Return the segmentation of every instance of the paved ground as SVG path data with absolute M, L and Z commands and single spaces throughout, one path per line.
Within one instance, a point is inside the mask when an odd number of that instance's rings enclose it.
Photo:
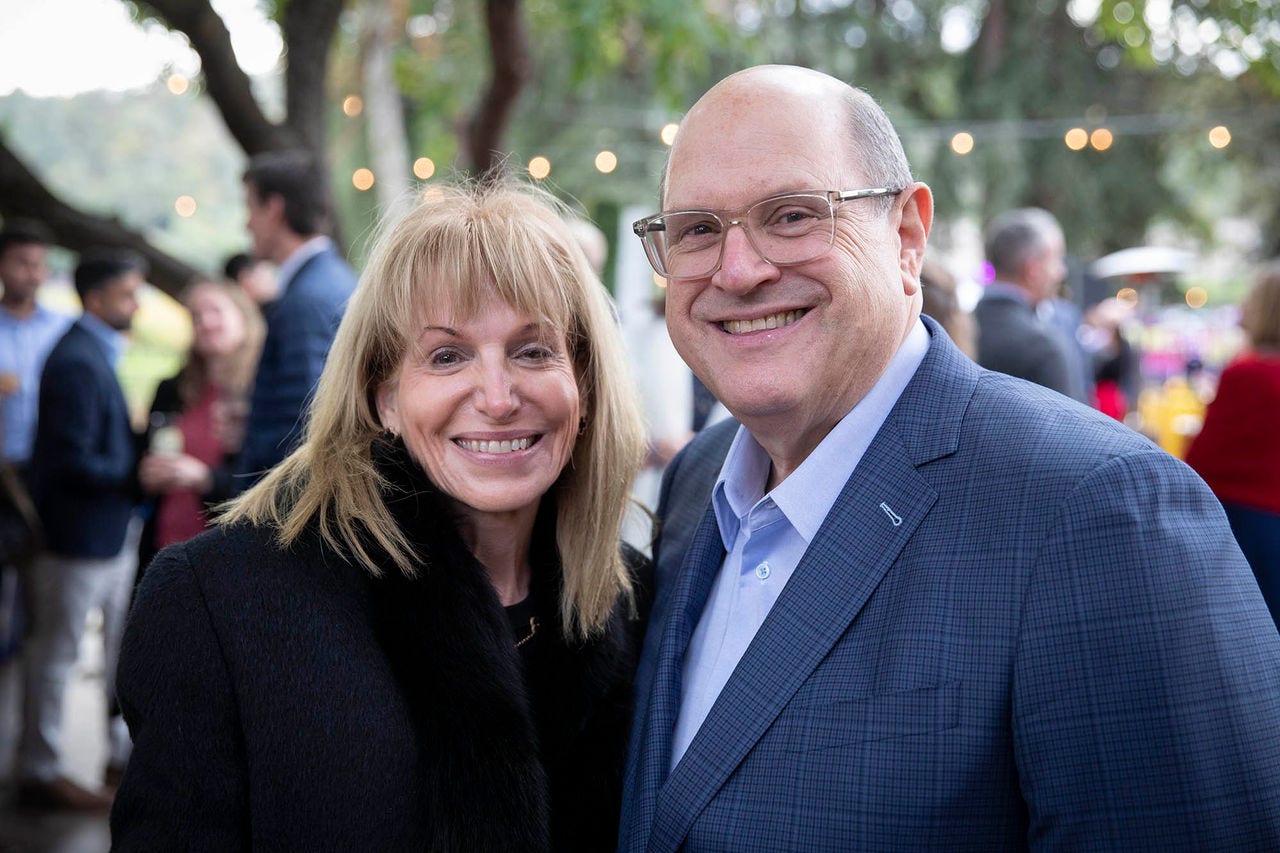
M 103 853 L 111 847 L 106 816 L 88 816 L 30 812 L 16 809 L 13 804 L 12 755 L 16 741 L 19 716 L 16 663 L 0 664 L 0 853 Z M 106 757 L 105 699 L 101 679 L 101 640 L 99 634 L 91 630 L 86 635 L 73 683 L 68 692 L 65 709 L 68 728 L 68 769 L 71 776 L 83 784 L 100 784 Z

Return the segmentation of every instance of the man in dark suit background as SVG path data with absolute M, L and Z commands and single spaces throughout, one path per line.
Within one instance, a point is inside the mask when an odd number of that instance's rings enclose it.
M 977 361 L 985 368 L 1031 381 L 1087 404 L 1087 384 L 1082 360 L 1074 340 L 1068 340 L 1058 326 L 1038 313 L 1041 308 L 1052 310 L 1066 273 L 1064 236 L 1054 215 L 1040 208 L 1025 208 L 1005 212 L 990 222 L 984 239 L 987 259 L 995 270 L 995 280 L 988 285 L 973 313 L 978 332 Z
M 268 329 L 252 395 L 240 470 L 247 475 L 240 485 L 245 488 L 292 451 L 301 438 L 307 402 L 320 375 L 340 319 L 356 283 L 355 275 L 325 233 L 328 220 L 328 206 L 319 169 L 310 156 L 302 152 L 274 152 L 253 157 L 244 175 L 248 213 L 247 228 L 253 240 L 254 256 L 277 264 L 280 297 L 266 314 Z
M 673 341 L 690 366 L 743 425 L 719 424 L 696 437 L 668 468 L 660 503 L 661 535 L 656 545 L 657 594 L 640 664 L 619 844 L 623 851 L 1151 849 L 1280 849 L 1280 639 L 1214 497 L 1187 467 L 1117 423 L 1024 381 L 981 369 L 959 352 L 936 323 L 922 318 L 919 274 L 932 217 L 931 191 L 913 180 L 895 131 L 870 96 L 811 69 L 767 66 L 735 74 L 713 88 L 688 112 L 669 155 L 659 214 L 635 224 L 656 269 L 669 279 L 667 321 Z
M 137 529 L 132 517 L 137 495 L 135 473 L 137 448 L 125 399 L 115 373 L 137 305 L 137 291 L 143 280 L 143 261 L 129 252 L 105 251 L 85 253 L 75 271 L 74 281 L 84 312 L 50 352 L 41 377 L 35 440 L 30 472 L 33 499 L 43 526 L 47 552 L 36 560 L 27 576 L 32 612 L 31 634 L 24 653 L 23 721 L 18 754 L 19 802 L 30 806 L 93 811 L 110 807 L 109 795 L 84 788 L 67 777 L 63 767 L 63 700 L 90 609 L 103 609 L 104 682 L 108 698 L 113 696 L 116 656 L 136 569 Z M 128 755 L 128 735 L 121 722 L 109 731 L 109 770 L 121 771 Z

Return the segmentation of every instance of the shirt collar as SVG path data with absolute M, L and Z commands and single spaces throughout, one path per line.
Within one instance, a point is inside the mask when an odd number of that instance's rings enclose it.
M 874 386 L 841 420 L 791 475 L 768 494 L 764 494 L 770 467 L 769 456 L 744 427 L 740 427 L 727 455 L 712 494 L 713 508 L 725 547 L 730 550 L 750 510 L 765 497 L 772 499 L 800 535 L 808 542 L 812 541 L 865 452 L 921 363 L 930 345 L 930 337 L 924 325 L 918 320 Z
M 80 325 L 105 347 L 107 351 L 108 358 L 113 367 L 116 366 L 127 345 L 127 339 L 124 333 L 116 330 L 92 314 L 86 312 L 81 315 L 79 321 Z
M 316 235 L 298 246 L 278 268 L 278 279 L 282 284 L 282 290 L 287 289 L 296 274 L 307 261 L 328 249 L 333 245 L 331 239 L 324 235 Z

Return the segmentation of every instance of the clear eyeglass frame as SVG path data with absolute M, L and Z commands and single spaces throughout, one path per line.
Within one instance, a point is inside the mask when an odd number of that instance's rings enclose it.
M 702 209 L 665 211 L 636 221 L 631 228 L 642 241 L 648 260 L 659 275 L 672 280 L 704 278 L 718 271 L 723 261 L 725 240 L 729 228 L 735 225 L 742 227 L 755 251 L 767 262 L 776 266 L 799 265 L 821 256 L 834 244 L 836 209 L 841 202 L 901 194 L 901 186 L 849 190 L 796 191 L 772 195 L 737 211 Z M 713 236 L 717 237 L 714 245 L 705 240 L 700 253 L 707 263 L 696 267 L 694 272 L 673 270 L 669 262 L 666 237 L 668 221 L 677 217 L 687 217 L 715 223 L 718 229 Z M 760 224 L 752 221 L 756 211 L 782 209 L 789 199 L 802 204 L 820 200 L 826 203 L 826 216 L 802 233 L 769 235 L 766 241 L 759 233 Z

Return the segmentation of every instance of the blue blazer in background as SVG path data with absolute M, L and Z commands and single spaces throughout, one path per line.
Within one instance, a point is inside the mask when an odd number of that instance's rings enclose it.
M 268 330 L 255 379 L 240 470 L 249 476 L 244 486 L 282 460 L 300 441 L 305 420 L 305 413 L 347 303 L 356 285 L 356 278 L 350 267 L 331 247 L 306 261 L 287 284 L 281 298 L 272 306 L 268 315 Z
M 657 547 L 657 597 L 641 662 L 620 835 L 622 851 L 1119 850 L 1280 850 L 1280 639 L 1216 500 L 1190 469 L 1126 428 L 1041 388 L 978 367 L 961 354 L 934 322 L 925 320 L 933 340 L 924 361 L 872 443 L 677 767 L 668 774 L 673 727 L 679 710 L 683 657 L 725 553 L 707 498 L 734 429 L 730 424 L 704 432 L 674 460 L 666 476 L 659 513 L 665 525 Z
M 30 471 L 32 496 L 44 529 L 46 550 L 67 557 L 107 559 L 120 553 L 137 496 L 136 478 L 137 440 L 132 430 L 126 401 L 104 344 L 77 321 L 52 349 L 41 376 L 36 433 Z

